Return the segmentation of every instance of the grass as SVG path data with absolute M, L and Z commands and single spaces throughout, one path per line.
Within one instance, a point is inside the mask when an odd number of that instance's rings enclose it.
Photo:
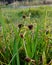
M 51 23 L 52 19 L 51 12 L 52 12 L 52 8 L 47 6 L 45 7 L 32 8 L 22 9 L 14 9 L 16 10 L 12 9 L 7 9 L 7 8 L 0 10 L 0 65 L 45 65 L 49 64 L 47 65 L 52 65 L 52 27 L 51 29 L 52 25 L 52 21 Z

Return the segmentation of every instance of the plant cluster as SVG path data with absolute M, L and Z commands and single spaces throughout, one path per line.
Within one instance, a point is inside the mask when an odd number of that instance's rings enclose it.
M 42 8 L 44 7 L 41 8 L 41 7 L 36 9 L 32 8 L 24 10 L 18 10 L 18 12 L 14 10 L 12 10 L 12 12 L 7 10 L 7 11 L 6 13 L 0 12 L 1 16 L 0 14 L 0 65 L 52 65 L 52 34 L 50 28 L 51 30 L 51 26 L 49 25 L 48 27 L 47 21 L 49 21 L 49 23 L 50 25 L 50 22 L 47 18 L 48 18 L 47 11 L 46 7 Z M 12 13 L 15 12 L 14 14 Z

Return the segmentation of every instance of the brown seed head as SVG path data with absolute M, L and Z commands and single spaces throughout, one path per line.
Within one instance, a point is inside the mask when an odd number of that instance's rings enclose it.
M 32 30 L 33 29 L 33 25 L 28 25 L 29 30 Z
M 22 39 L 24 37 L 22 33 L 21 32 L 20 36 Z
M 25 60 L 26 62 L 30 62 L 32 60 L 28 57 L 26 57 Z
M 27 16 L 23 15 L 23 19 L 27 18 L 25 17 Z
M 23 24 L 19 24 L 18 26 L 19 28 L 23 27 Z

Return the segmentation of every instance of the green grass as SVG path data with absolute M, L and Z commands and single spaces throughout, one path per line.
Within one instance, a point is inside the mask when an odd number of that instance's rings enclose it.
M 49 64 L 50 63 L 50 64 L 50 65 L 52 64 L 52 61 L 51 64 L 50 62 L 52 60 L 52 27 L 51 29 L 52 25 L 52 8 L 47 6 L 47 7 L 30 8 L 24 9 L 14 9 L 16 10 L 12 9 L 9 9 L 7 8 L 0 10 L 0 27 L 1 31 L 0 32 L 0 65 L 45 65 Z M 30 58 L 30 62 L 26 62 L 28 61 L 24 59 L 27 57 Z M 31 30 L 28 26 L 30 25 L 31 26 L 32 24 L 33 28 Z M 20 28 L 19 27 L 19 26 L 17 25 L 22 24 L 24 25 Z M 22 17 L 25 16 L 25 18 Z M 36 62 L 33 62 L 34 61 Z

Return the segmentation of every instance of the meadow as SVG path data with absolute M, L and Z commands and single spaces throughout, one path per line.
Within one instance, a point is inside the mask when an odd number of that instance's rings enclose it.
M 22 9 L 18 8 L 14 9 L 15 8 L 4 8 L 0 9 L 0 65 L 52 65 L 52 7 L 48 6 L 44 6 L 46 7 L 42 7 L 32 8 L 33 7 L 29 8 L 20 8 Z

